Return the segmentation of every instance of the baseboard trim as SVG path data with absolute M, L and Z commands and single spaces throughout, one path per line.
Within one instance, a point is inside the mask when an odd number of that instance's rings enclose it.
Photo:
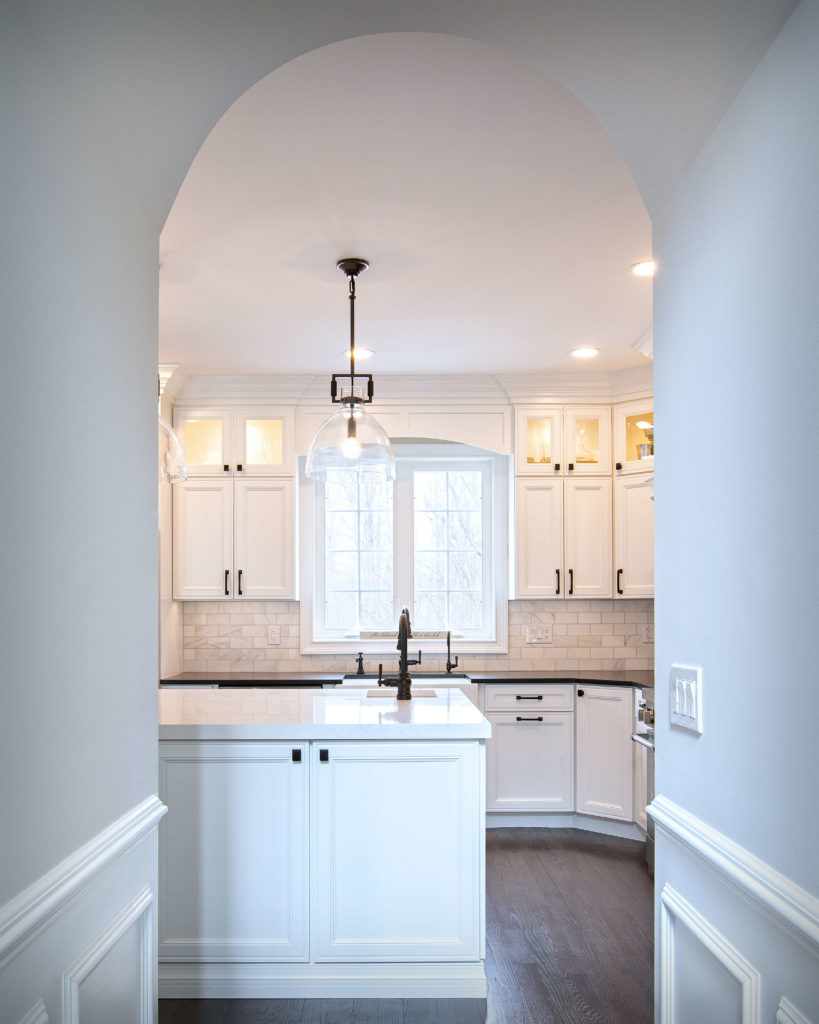
M 159 998 L 486 998 L 486 977 L 483 963 L 470 964 L 195 964 L 159 963 Z
M 758 905 L 788 931 L 815 956 L 819 956 L 819 899 L 759 858 L 666 797 L 658 795 L 647 809 L 659 829 L 671 839 L 699 857 L 711 869 Z
M 486 828 L 572 828 L 617 837 L 645 841 L 645 832 L 634 823 L 581 815 L 573 813 L 532 813 L 510 812 L 486 812 Z
M 78 893 L 155 828 L 168 808 L 154 795 L 146 799 L 109 826 L 0 908 L 0 970 L 4 967 L 58 915 Z

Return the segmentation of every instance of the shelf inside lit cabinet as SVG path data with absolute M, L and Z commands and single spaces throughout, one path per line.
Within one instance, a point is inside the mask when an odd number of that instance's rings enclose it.
M 553 476 L 562 473 L 562 409 L 558 407 L 519 407 L 516 411 L 516 474 L 521 475 L 546 475 Z
M 644 473 L 653 471 L 654 463 L 654 423 L 653 400 L 650 398 L 614 406 L 614 451 L 615 471 L 617 475 L 629 473 Z
M 188 476 L 229 476 L 232 472 L 233 432 L 233 413 L 231 409 L 218 407 L 186 408 L 179 407 L 174 410 L 174 428 L 182 446 Z
M 564 454 L 566 476 L 606 475 L 611 473 L 611 410 L 608 406 L 570 407 L 564 410 Z

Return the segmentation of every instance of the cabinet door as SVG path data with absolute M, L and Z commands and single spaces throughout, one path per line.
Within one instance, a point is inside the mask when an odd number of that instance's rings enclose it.
M 538 714 L 536 708 L 528 708 L 516 714 L 490 712 L 487 716 L 492 724 L 492 737 L 487 744 L 487 811 L 547 811 L 572 810 L 574 806 L 574 716 L 571 712 Z
M 318 961 L 477 961 L 481 956 L 484 909 L 483 874 L 483 747 L 476 741 L 456 743 L 313 743 L 313 897 L 314 959 Z M 327 761 L 321 761 L 320 750 L 327 751 Z
M 639 827 L 645 832 L 647 831 L 647 816 L 646 812 L 647 800 L 647 765 L 648 751 L 646 747 L 640 744 L 633 743 L 634 801 L 635 820 Z
M 654 524 L 653 477 L 649 475 L 633 475 L 615 479 L 614 519 L 616 597 L 630 597 L 654 596 Z
M 627 687 L 596 686 L 578 687 L 576 707 L 577 751 L 577 812 L 631 821 L 633 817 L 633 745 L 631 738 L 633 715 L 633 691 Z
M 173 546 L 174 550 L 173 595 L 175 599 L 223 599 L 232 596 L 233 479 L 190 479 L 174 487 L 173 502 Z
M 160 826 L 159 960 L 211 962 L 305 961 L 308 957 L 308 784 L 307 745 L 298 743 L 161 741 L 160 750 L 159 795 L 170 811 Z M 301 750 L 301 762 L 293 762 L 292 749 Z
M 288 598 L 294 596 L 294 573 L 293 480 L 281 478 L 261 479 L 235 480 L 235 508 L 234 519 L 235 541 L 235 595 L 237 599 L 275 599 Z
M 293 472 L 294 450 L 294 417 L 292 409 L 279 409 L 268 407 L 240 408 L 235 411 L 235 456 L 236 472 L 243 476 L 288 474 Z
M 573 476 L 611 474 L 611 411 L 610 406 L 568 407 L 564 412 L 564 458 L 566 475 Z
M 611 481 L 608 477 L 565 480 L 565 560 L 567 597 L 598 598 L 610 597 L 612 592 L 612 508 Z
M 174 411 L 174 427 L 183 449 L 188 476 L 232 476 L 234 467 L 233 452 L 233 411 L 228 408 L 193 408 L 177 407 Z
M 562 441 L 562 410 L 558 407 L 553 408 L 521 407 L 516 410 L 515 464 L 517 474 L 534 474 L 554 476 L 565 468 L 561 463 L 563 446 Z
M 565 582 L 563 572 L 563 483 L 562 479 L 518 478 L 516 482 L 516 597 L 553 597 L 565 594 Z
M 616 474 L 653 471 L 654 457 L 654 423 L 653 400 L 649 398 L 641 401 L 626 403 L 614 406 L 614 448 L 615 470 Z

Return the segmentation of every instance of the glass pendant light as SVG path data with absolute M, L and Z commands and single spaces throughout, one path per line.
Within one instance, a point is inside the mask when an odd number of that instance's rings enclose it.
M 331 378 L 331 400 L 343 408 L 322 424 L 312 441 L 307 458 L 306 477 L 321 481 L 326 481 L 328 470 L 344 469 L 382 475 L 387 481 L 395 479 L 395 462 L 389 438 L 380 423 L 365 411 L 365 405 L 372 401 L 374 391 L 372 375 L 355 373 L 355 281 L 357 276 L 369 267 L 367 261 L 357 258 L 348 258 L 338 262 L 337 267 L 349 278 L 350 324 L 350 374 L 333 374 Z M 356 382 L 366 382 L 366 394 L 364 388 Z

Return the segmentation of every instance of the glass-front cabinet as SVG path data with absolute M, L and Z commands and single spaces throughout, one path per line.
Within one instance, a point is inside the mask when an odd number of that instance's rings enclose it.
M 516 410 L 516 471 L 518 475 L 553 475 L 563 473 L 563 444 L 562 425 L 563 413 L 561 408 L 535 407 L 521 407 Z
M 653 402 L 651 398 L 614 406 L 614 454 L 616 474 L 631 473 L 652 471 L 654 463 L 654 421 Z
M 611 473 L 611 414 L 609 406 L 589 406 L 587 407 L 569 407 L 564 410 L 564 450 L 566 475 L 574 476 L 593 475 L 605 475 Z
M 195 408 L 177 407 L 174 412 L 174 426 L 183 448 L 188 476 L 268 476 L 289 475 L 293 473 L 293 410 L 267 407 L 245 407 L 231 408 L 217 407 Z

